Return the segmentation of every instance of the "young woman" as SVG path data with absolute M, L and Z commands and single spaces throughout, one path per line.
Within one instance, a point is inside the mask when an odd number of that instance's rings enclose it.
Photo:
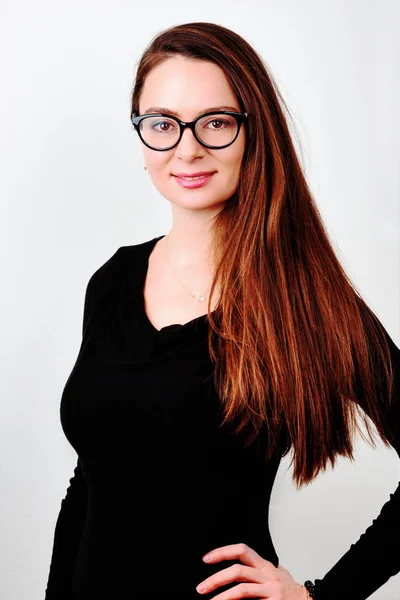
M 298 487 L 305 485 L 339 455 L 353 459 L 352 440 L 360 413 L 373 444 L 368 414 L 385 444 L 400 453 L 400 351 L 357 291 L 336 258 L 292 144 L 279 91 L 261 58 L 241 36 L 213 23 L 190 23 L 168 28 L 153 39 L 140 60 L 132 95 L 131 121 L 141 141 L 147 173 L 160 194 L 171 202 L 173 225 L 168 234 L 118 249 L 90 278 L 86 291 L 81 348 L 61 398 L 61 422 L 66 435 L 79 457 L 57 520 L 46 600 L 239 599 L 300 600 L 311 597 L 321 600 L 364 600 L 400 570 L 400 485 L 368 528 L 323 578 L 298 583 L 280 563 L 268 530 L 268 505 L 280 458 L 292 450 L 293 478 Z

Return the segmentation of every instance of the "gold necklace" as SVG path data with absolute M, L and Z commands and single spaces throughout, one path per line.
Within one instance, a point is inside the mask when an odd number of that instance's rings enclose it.
M 205 301 L 206 296 L 208 293 L 210 288 L 203 294 L 193 294 L 183 283 L 178 276 L 170 260 L 169 255 L 169 247 L 168 242 L 169 232 L 166 237 L 167 245 L 167 259 L 170 266 L 176 277 L 181 284 L 190 294 L 192 298 L 202 302 Z

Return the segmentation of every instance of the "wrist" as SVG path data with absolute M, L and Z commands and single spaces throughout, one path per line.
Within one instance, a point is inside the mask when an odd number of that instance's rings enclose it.
M 313 582 L 309 580 L 308 580 L 304 582 L 304 586 L 305 592 L 306 593 L 305 600 L 307 600 L 311 599 L 316 600 L 317 598 L 315 590 L 315 587 Z
M 310 600 L 310 598 L 311 598 L 307 589 L 303 584 L 302 588 L 303 592 L 303 596 L 304 600 Z

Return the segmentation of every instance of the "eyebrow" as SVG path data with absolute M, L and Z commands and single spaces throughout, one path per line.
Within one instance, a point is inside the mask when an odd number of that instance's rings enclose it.
M 195 118 L 205 113 L 212 112 L 218 112 L 224 110 L 236 112 L 240 112 L 240 109 L 230 106 L 218 106 L 216 107 L 212 107 L 204 109 L 197 114 Z M 173 110 L 163 107 L 149 107 L 142 115 L 154 113 L 166 113 L 179 118 L 179 114 Z

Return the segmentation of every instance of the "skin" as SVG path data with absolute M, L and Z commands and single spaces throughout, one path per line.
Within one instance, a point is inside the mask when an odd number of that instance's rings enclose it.
M 148 175 L 157 190 L 171 203 L 173 222 L 168 241 L 168 253 L 175 271 L 188 288 L 204 290 L 209 288 L 211 277 L 209 265 L 212 220 L 237 189 L 241 164 L 246 144 L 246 126 L 244 122 L 236 141 L 225 149 L 215 150 L 204 147 L 195 139 L 190 129 L 185 129 L 180 143 L 169 151 L 157 152 L 141 144 Z M 182 121 L 191 121 L 201 112 L 211 107 L 230 106 L 240 112 L 239 103 L 222 69 L 213 63 L 206 61 L 193 61 L 183 57 L 174 57 L 166 60 L 151 71 L 145 81 L 139 104 L 139 115 L 154 106 L 166 107 L 176 112 Z M 245 544 L 240 543 L 211 550 L 211 562 L 238 559 L 238 564 L 221 570 L 197 585 L 198 594 L 209 593 L 230 582 L 242 582 L 229 590 L 214 596 L 212 600 L 238 600 L 245 597 L 274 600 L 304 600 L 309 597 L 306 588 L 295 580 L 283 566 L 276 567 Z M 151 254 L 156 258 L 156 264 L 149 261 L 149 274 L 156 273 L 147 289 L 147 305 L 156 307 L 156 286 L 159 298 L 163 273 L 168 272 L 168 280 L 175 281 L 165 257 L 166 247 L 166 238 L 162 238 L 155 246 Z M 218 171 L 208 184 L 198 189 L 184 189 L 176 182 L 172 173 L 182 172 L 211 171 Z M 201 583 L 207 588 L 200 591 Z M 168 295 L 163 293 L 163 303 Z
M 168 248 L 171 261 L 179 276 L 189 288 L 203 290 L 208 289 L 211 277 L 208 261 L 213 262 L 210 253 L 210 235 L 213 219 L 238 187 L 240 167 L 246 144 L 246 127 L 244 123 L 235 142 L 226 148 L 217 150 L 204 147 L 195 138 L 189 129 L 185 129 L 180 143 L 169 151 L 157 152 L 141 144 L 147 172 L 156 188 L 171 204 L 173 224 L 169 235 Z M 154 106 L 166 107 L 176 112 L 183 121 L 191 121 L 203 110 L 215 106 L 230 106 L 240 112 L 240 105 L 222 69 L 209 61 L 193 61 L 183 57 L 174 57 L 166 60 L 151 71 L 146 78 L 139 102 L 139 115 Z M 178 184 L 172 174 L 179 172 L 190 173 L 199 171 L 217 171 L 206 186 L 195 189 L 185 189 Z M 159 254 L 165 254 L 165 237 L 157 243 Z
M 308 600 L 309 596 L 307 589 L 301 584 L 295 581 L 287 569 L 279 564 L 277 568 L 269 561 L 262 558 L 255 550 L 243 543 L 238 543 L 217 548 L 203 557 L 203 561 L 210 563 L 217 563 L 221 561 L 236 559 L 241 562 L 221 570 L 198 584 L 196 588 L 199 594 L 210 593 L 219 587 L 237 581 L 242 582 L 222 593 L 213 596 L 211 600 L 240 600 L 246 598 L 256 598 L 260 600 Z

